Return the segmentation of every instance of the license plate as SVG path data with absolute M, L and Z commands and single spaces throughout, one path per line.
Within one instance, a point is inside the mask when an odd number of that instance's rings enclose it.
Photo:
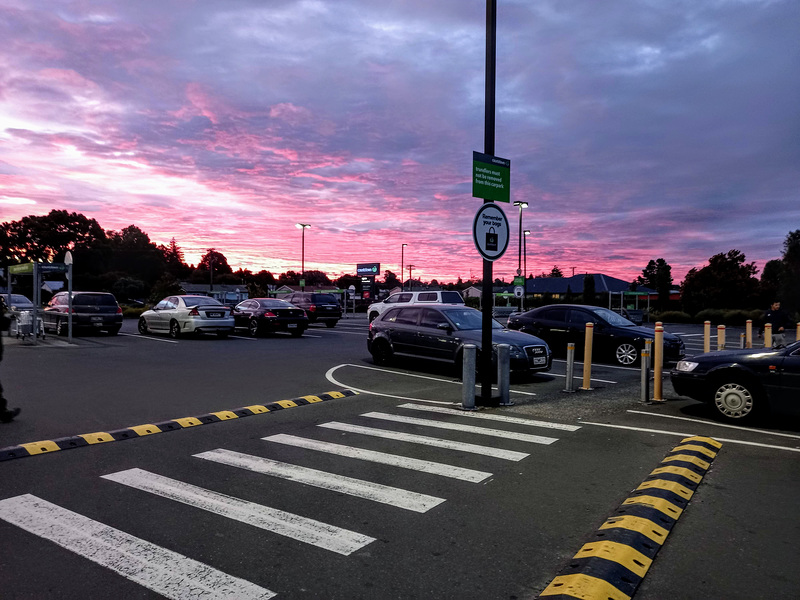
M 223 313 L 219 312 L 207 312 L 207 316 L 211 318 L 219 318 L 223 316 Z
M 287 323 L 287 328 L 291 329 L 293 328 L 297 328 L 297 324 L 295 323 L 289 323 L 288 325 Z
M 534 357 L 533 364 L 536 365 L 546 365 L 547 363 L 547 358 L 545 357 Z
M 90 320 L 95 321 L 102 321 L 102 317 L 98 316 L 94 316 L 90 318 L 92 319 Z

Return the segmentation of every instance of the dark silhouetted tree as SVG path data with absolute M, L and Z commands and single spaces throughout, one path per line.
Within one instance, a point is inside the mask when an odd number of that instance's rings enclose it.
M 662 310 L 666 308 L 668 303 L 673 280 L 671 273 L 671 267 L 662 257 L 655 260 L 650 260 L 645 268 L 634 283 L 655 290 L 658 294 L 657 307 Z
M 734 249 L 725 254 L 721 253 L 713 256 L 709 260 L 709 264 L 699 269 L 693 268 L 688 272 L 681 287 L 683 307 L 686 312 L 694 314 L 706 308 L 735 309 L 753 308 L 759 304 L 759 283 L 755 276 L 758 270 L 753 262 L 747 264 L 745 255 L 738 250 Z

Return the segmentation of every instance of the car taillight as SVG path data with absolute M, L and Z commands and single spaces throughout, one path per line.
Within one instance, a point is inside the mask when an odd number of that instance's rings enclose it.
M 188 314 L 191 316 L 199 316 L 199 312 L 197 308 L 195 307 L 191 309 Z
M 277 316 L 273 313 L 269 311 L 267 311 L 262 316 L 264 317 L 273 318 Z
M 315 304 L 314 306 L 313 304 L 309 306 L 308 310 L 312 312 L 315 312 L 317 308 Z
M 116 314 L 122 314 L 123 312 L 121 307 L 119 306 L 118 305 L 116 312 Z

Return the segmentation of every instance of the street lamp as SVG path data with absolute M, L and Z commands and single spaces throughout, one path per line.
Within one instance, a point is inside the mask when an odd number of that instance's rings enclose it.
M 518 265 L 517 274 L 518 276 L 522 274 L 522 239 L 523 235 L 522 224 L 522 209 L 527 208 L 529 203 L 520 201 L 515 201 L 512 205 L 519 207 L 519 232 Z
M 408 245 L 407 243 L 403 243 L 402 245 L 401 243 L 401 271 L 400 275 L 401 281 L 401 291 L 404 291 L 404 283 L 402 280 L 404 268 L 404 248 Z
M 305 278 L 304 261 L 304 239 L 305 229 L 311 227 L 311 225 L 302 223 L 296 223 L 296 227 L 302 230 L 301 263 L 301 280 L 303 284 L 301 287 L 301 291 L 305 290 L 304 289 Z

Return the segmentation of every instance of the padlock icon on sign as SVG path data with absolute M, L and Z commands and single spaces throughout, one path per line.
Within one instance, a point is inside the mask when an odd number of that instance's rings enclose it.
M 490 227 L 486 234 L 486 251 L 497 251 L 498 247 L 498 235 L 496 232 L 494 227 Z

